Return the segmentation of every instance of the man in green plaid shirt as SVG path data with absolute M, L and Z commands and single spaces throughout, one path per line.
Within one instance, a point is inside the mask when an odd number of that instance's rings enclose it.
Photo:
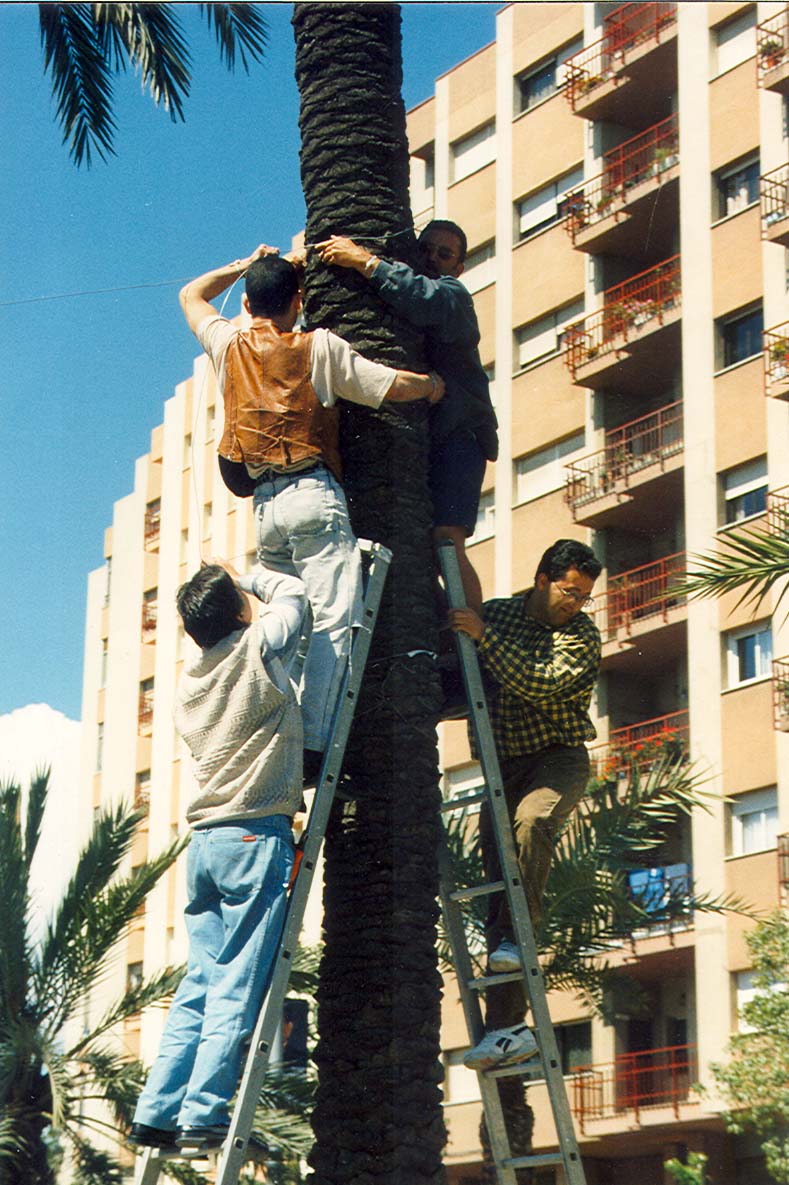
M 476 642 L 480 663 L 487 678 L 489 711 L 521 873 L 533 927 L 537 929 L 556 836 L 585 791 L 589 775 L 589 757 L 584 743 L 596 736 L 588 711 L 600 664 L 601 648 L 599 629 L 583 610 L 602 567 L 591 549 L 579 541 L 564 539 L 557 541 L 541 556 L 533 588 L 518 596 L 485 602 L 482 617 L 469 608 L 450 613 L 452 627 L 469 635 Z M 534 1038 L 523 1023 L 525 999 L 520 981 L 495 986 L 487 991 L 486 1036 L 463 1060 L 473 1069 L 523 1060 L 537 1052 Z M 496 974 L 520 969 L 520 961 L 505 893 L 492 895 L 486 928 L 490 971 Z M 489 812 L 484 805 L 480 817 L 480 837 L 487 881 L 502 879 Z

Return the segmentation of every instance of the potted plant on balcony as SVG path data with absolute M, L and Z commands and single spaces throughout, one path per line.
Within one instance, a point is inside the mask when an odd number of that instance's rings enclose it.
M 769 347 L 769 365 L 770 377 L 772 381 L 784 379 L 789 375 L 789 338 L 781 337 L 774 340 Z
M 595 209 L 598 217 L 605 217 L 609 214 L 617 196 L 614 191 L 609 191 L 603 193 L 596 203 Z
M 785 49 L 782 39 L 775 37 L 769 37 L 759 45 L 759 53 L 763 69 L 771 69 L 778 65 L 783 60 L 785 53 Z
M 654 172 L 656 176 L 677 164 L 679 159 L 678 155 L 677 146 L 673 144 L 664 144 L 659 146 L 655 149 L 654 160 Z

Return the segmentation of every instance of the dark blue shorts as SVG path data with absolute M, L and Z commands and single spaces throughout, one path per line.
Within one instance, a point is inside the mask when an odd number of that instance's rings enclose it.
M 429 461 L 429 483 L 433 506 L 433 526 L 465 527 L 467 537 L 473 534 L 476 524 L 481 489 L 486 467 L 486 459 L 475 437 L 465 429 L 458 429 L 445 438 L 431 442 Z

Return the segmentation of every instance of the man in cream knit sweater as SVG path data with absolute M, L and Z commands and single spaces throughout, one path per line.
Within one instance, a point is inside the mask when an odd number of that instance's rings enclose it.
M 197 789 L 186 814 L 193 831 L 188 853 L 186 922 L 189 940 L 188 970 L 174 997 L 158 1053 L 136 1109 L 130 1137 L 136 1144 L 163 1148 L 194 1147 L 202 1150 L 222 1144 L 229 1126 L 228 1103 L 237 1088 L 243 1044 L 253 1029 L 280 938 L 293 859 L 291 821 L 302 800 L 302 720 L 289 670 L 296 652 L 307 601 L 302 582 L 295 576 L 258 569 L 254 575 L 238 578 L 221 564 L 206 564 L 177 593 L 177 604 L 186 630 L 202 650 L 185 668 L 178 691 L 174 722 L 194 758 Z M 247 591 L 253 593 L 265 606 L 255 623 Z

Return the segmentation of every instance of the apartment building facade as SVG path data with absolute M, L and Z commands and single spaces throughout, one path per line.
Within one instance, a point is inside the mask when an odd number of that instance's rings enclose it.
M 471 553 L 488 597 L 527 589 L 539 554 L 555 537 L 572 536 L 591 542 L 604 564 L 592 610 L 604 640 L 601 678 L 593 707 L 598 736 L 591 756 L 601 771 L 671 741 L 709 771 L 710 809 L 672 836 L 646 873 L 653 885 L 689 884 L 712 894 L 736 893 L 766 911 L 781 902 L 789 880 L 789 700 L 785 698 L 789 629 L 773 603 L 690 602 L 672 591 L 689 558 L 724 544 L 728 530 L 748 521 L 767 528 L 785 521 L 789 483 L 788 147 L 789 25 L 784 7 L 774 3 L 519 3 L 498 12 L 496 41 L 437 80 L 434 96 L 408 114 L 414 218 L 451 217 L 465 227 L 470 242 L 465 281 L 473 293 L 501 431 L 501 459 L 489 468 Z M 242 569 L 255 558 L 252 514 L 221 485 L 214 459 L 222 422 L 211 368 L 202 357 L 168 402 L 127 497 L 116 503 L 104 545 L 108 564 L 89 578 L 83 707 L 88 752 L 82 776 L 87 810 L 120 795 L 149 807 L 131 859 L 138 863 L 179 832 L 191 788 L 188 760 L 171 724 L 174 690 L 189 643 L 170 613 L 176 589 L 206 553 L 228 556 Z M 620 957 L 652 1001 L 651 1015 L 604 1024 L 569 995 L 550 1000 L 590 1185 L 664 1185 L 663 1161 L 685 1146 L 708 1152 L 716 1183 L 761 1185 L 758 1148 L 726 1135 L 708 1066 L 723 1057 L 741 1005 L 752 989 L 743 918 L 698 914 L 671 934 L 648 930 Z M 447 1162 L 451 1185 L 472 1185 L 481 1179 L 477 1080 L 461 1066 L 466 1042 L 456 990 L 448 978 L 444 1003 L 445 1113 L 449 1134 Z M 131 929 L 110 995 L 149 970 L 184 957 L 182 872 L 171 869 Z M 462 722 L 441 725 L 442 774 L 448 796 L 477 780 Z M 117 1037 L 127 1051 L 152 1059 L 162 1016 L 153 1010 Z M 556 1147 L 544 1086 L 535 1081 L 528 1093 L 536 1115 L 535 1148 Z M 561 1185 L 561 1173 L 546 1169 L 538 1185 Z M 318 936 L 317 900 L 308 931 Z

